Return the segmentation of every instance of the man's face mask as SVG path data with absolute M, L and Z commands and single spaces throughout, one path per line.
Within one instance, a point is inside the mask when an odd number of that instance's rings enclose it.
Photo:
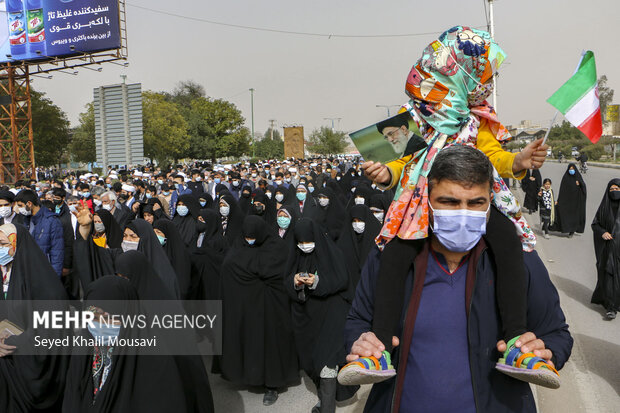
M 486 211 L 475 211 L 466 209 L 450 210 L 439 210 L 433 209 L 429 202 L 429 206 L 433 214 L 433 224 L 432 229 L 434 234 L 442 245 L 450 251 L 455 252 L 466 252 L 472 249 L 486 232 L 487 216 L 490 207 L 490 203 Z

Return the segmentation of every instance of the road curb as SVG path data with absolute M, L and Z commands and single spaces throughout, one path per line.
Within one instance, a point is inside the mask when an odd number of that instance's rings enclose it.
M 595 167 L 593 166 L 611 169 L 620 169 L 620 164 L 613 164 L 598 162 L 587 162 L 588 167 Z M 574 160 L 572 160 L 560 162 L 559 163 L 557 159 L 548 159 L 544 162 L 552 162 L 561 164 L 562 163 L 578 163 L 578 161 Z

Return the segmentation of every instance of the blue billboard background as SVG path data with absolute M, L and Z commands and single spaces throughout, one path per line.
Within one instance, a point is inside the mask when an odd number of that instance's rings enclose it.
M 13 61 L 45 59 L 50 57 L 74 55 L 84 52 L 93 52 L 120 48 L 121 43 L 120 36 L 118 0 L 0 0 L 0 63 Z

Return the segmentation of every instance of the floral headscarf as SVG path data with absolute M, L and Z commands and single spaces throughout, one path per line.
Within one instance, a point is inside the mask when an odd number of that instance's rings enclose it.
M 17 230 L 14 224 L 8 223 L 0 226 L 0 231 L 4 233 L 6 235 L 10 242 L 13 248 L 16 249 L 17 247 Z
M 427 238 L 429 224 L 427 176 L 437 153 L 446 146 L 456 144 L 475 146 L 481 118 L 485 119 L 491 131 L 500 143 L 511 138 L 510 134 L 497 118 L 495 111 L 485 99 L 493 92 L 490 80 L 506 57 L 505 53 L 493 40 L 488 33 L 463 26 L 457 26 L 446 31 L 424 49 L 422 56 L 412 68 L 407 78 L 405 89 L 411 100 L 401 110 L 410 112 L 429 147 L 414 155 L 404 167 L 394 200 L 389 209 L 382 229 L 376 241 L 380 248 L 396 236 L 406 240 Z M 493 201 L 499 210 L 511 219 L 516 225 L 524 250 L 529 251 L 533 249 L 536 241 L 535 235 L 521 215 L 519 204 L 498 173 L 494 170 Z

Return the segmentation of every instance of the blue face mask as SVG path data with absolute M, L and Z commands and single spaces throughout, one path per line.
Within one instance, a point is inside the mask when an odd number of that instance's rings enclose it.
M 315 188 L 311 186 L 309 188 L 308 186 L 308 191 L 311 193 L 313 193 Z
M 119 336 L 120 332 L 120 325 L 116 326 L 111 324 L 107 327 L 105 323 L 92 322 L 93 326 L 89 324 L 87 328 L 90 333 L 98 342 L 105 346 L 111 345 L 111 340 L 114 338 Z
M 57 205 L 55 208 L 55 210 L 56 214 L 60 214 L 61 210 L 62 212 L 62 207 L 61 205 Z
M 292 220 L 288 217 L 282 216 L 284 217 L 278 217 L 277 220 L 278 226 L 283 229 L 287 229 L 289 226 L 291 221 Z
M 0 265 L 6 265 L 11 262 L 13 258 L 9 253 L 9 251 L 10 247 L 0 247 Z
M 178 183 L 175 183 L 175 188 L 178 189 L 182 188 L 182 185 Z
M 188 207 L 184 205 L 180 205 L 179 207 L 178 205 L 176 209 L 177 213 L 181 216 L 185 216 L 187 215 L 189 211 Z
M 165 196 L 167 196 L 171 193 L 168 191 L 167 191 L 163 192 L 164 197 Z
M 88 198 L 90 196 L 90 192 L 83 192 L 82 195 L 83 198 Z
M 165 182 L 162 180 L 157 180 L 157 182 L 160 186 L 161 185 Z
M 256 240 L 257 239 L 246 239 L 246 241 L 250 246 L 255 244 Z
M 199 202 L 202 208 L 203 207 L 206 205 L 206 201 L 199 201 Z
M 575 170 L 573 169 L 571 169 L 568 171 L 570 175 L 575 175 Z
M 299 201 L 305 201 L 306 197 L 306 192 L 297 192 L 296 195 Z
M 161 235 L 157 235 L 157 237 L 159 241 L 162 246 L 165 245 L 166 241 L 166 237 L 160 236 Z
M 221 183 L 221 179 L 219 178 L 214 178 L 214 182 L 215 184 L 219 184 Z
M 487 216 L 490 207 L 485 211 L 474 211 L 465 209 L 453 210 L 436 210 L 431 207 L 429 202 L 429 206 L 433 214 L 433 224 L 432 229 L 434 234 L 442 245 L 452 252 L 466 252 L 472 249 L 486 232 Z
M 151 199 L 152 197 L 151 193 L 146 193 L 146 197 L 147 199 Z

